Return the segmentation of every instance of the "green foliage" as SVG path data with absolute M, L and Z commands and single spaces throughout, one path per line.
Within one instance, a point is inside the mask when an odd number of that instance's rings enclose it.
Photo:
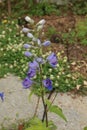
M 46 103 L 49 111 L 54 113 L 61 117 L 63 120 L 67 121 L 66 117 L 65 116 L 62 111 L 62 109 L 55 105 L 53 105 L 48 101 L 50 100 L 46 100 Z
M 76 34 L 77 39 L 77 41 L 78 39 L 80 43 L 84 45 L 87 45 L 87 18 L 85 18 L 84 21 L 82 20 L 79 21 L 76 26 L 77 36 Z
M 33 15 L 41 16 L 46 15 L 50 15 L 55 14 L 60 15 L 60 11 L 58 10 L 56 5 L 55 4 L 51 4 L 48 2 L 43 2 L 39 3 L 37 5 L 33 5 L 30 9 L 29 13 Z
M 56 126 L 54 125 L 52 121 L 47 122 L 50 124 L 48 126 L 50 127 L 46 127 L 46 125 L 44 121 L 42 124 L 41 120 L 36 117 L 35 117 L 30 120 L 29 121 L 27 125 L 26 124 L 25 122 L 24 129 L 25 130 L 56 130 Z
M 50 26 L 49 26 L 47 30 L 46 35 L 47 37 L 51 38 L 52 35 L 57 34 L 57 32 L 55 28 Z
M 86 15 L 87 13 L 87 1 L 85 0 L 73 0 L 75 1 L 72 0 L 71 2 L 73 6 L 72 9 L 75 14 L 82 15 Z
M 86 130 L 87 130 L 87 126 L 83 129 Z

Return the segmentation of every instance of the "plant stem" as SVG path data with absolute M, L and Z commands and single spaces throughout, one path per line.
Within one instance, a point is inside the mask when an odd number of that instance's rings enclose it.
M 51 106 L 53 103 L 57 95 L 57 91 L 53 99 L 50 104 L 49 108 L 48 107 L 47 112 Z
M 46 99 L 50 99 L 52 95 L 55 90 L 53 89 L 49 94 L 48 98 Z M 45 116 L 45 111 L 44 111 L 42 119 L 42 122 L 44 122 Z M 47 103 L 46 105 L 46 110 L 47 108 Z
M 42 91 L 42 100 L 44 108 L 44 110 L 46 118 L 46 127 L 48 127 L 48 118 L 47 109 L 47 105 L 45 104 L 44 95 Z M 45 120 L 41 121 L 44 122 L 44 121 Z
M 36 116 L 39 104 L 40 98 L 39 96 L 38 98 L 35 110 L 34 114 L 34 118 Z

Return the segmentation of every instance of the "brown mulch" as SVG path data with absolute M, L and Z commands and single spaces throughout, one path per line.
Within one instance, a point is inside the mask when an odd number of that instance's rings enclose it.
M 64 17 L 64 16 L 59 17 L 59 16 L 52 15 L 50 16 L 36 17 L 32 18 L 37 22 L 42 19 L 45 19 L 46 21 L 46 23 L 44 31 L 45 32 L 49 31 L 47 29 L 50 27 L 52 27 L 56 29 L 56 33 L 57 32 L 63 33 L 62 32 L 66 33 L 72 30 L 72 29 L 76 30 L 75 29 L 77 22 L 83 19 L 85 19 L 85 16 L 76 16 L 72 15 L 68 16 L 70 15 Z M 68 44 L 68 57 L 71 63 L 72 61 L 73 65 L 72 67 L 74 71 L 76 71 L 80 72 L 86 79 L 87 75 L 87 45 L 85 45 L 85 46 L 78 43 L 74 43 L 76 44 Z M 64 51 L 66 56 L 67 56 L 67 52 L 66 47 L 63 43 L 61 37 L 61 35 L 58 35 L 59 40 L 60 39 L 56 44 L 55 42 L 55 38 L 56 36 L 55 35 L 51 38 L 52 42 L 51 40 L 52 44 L 52 49 L 57 52 L 60 51 Z

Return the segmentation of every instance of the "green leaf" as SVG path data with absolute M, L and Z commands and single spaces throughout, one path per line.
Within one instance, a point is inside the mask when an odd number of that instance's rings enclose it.
M 48 125 L 50 129 L 51 130 L 56 130 L 57 128 L 57 126 L 52 122 L 54 121 L 50 121 L 49 120 Z
M 68 120 L 66 118 L 62 111 L 62 109 L 55 105 L 51 105 L 51 102 L 50 104 L 49 100 L 46 101 L 48 108 L 48 110 L 51 112 L 53 112 L 59 116 L 66 121 Z
M 56 130 L 57 128 L 52 121 L 49 121 L 48 123 L 48 127 L 46 127 L 46 122 L 41 123 L 43 122 L 38 118 L 36 117 L 32 117 L 34 118 L 30 119 L 29 123 L 29 127 L 24 130 Z
M 32 118 L 29 123 L 30 123 L 30 127 L 29 127 L 24 130 L 50 130 L 50 128 L 46 127 L 45 123 L 42 123 L 41 120 L 36 117 L 34 118 Z
M 30 102 L 31 99 L 32 94 L 33 96 L 34 91 L 31 91 L 28 98 Z
M 50 129 L 42 125 L 37 124 L 39 125 L 28 127 L 30 128 L 24 129 L 27 130 L 50 130 Z
M 87 126 L 83 129 L 86 130 L 87 130 Z

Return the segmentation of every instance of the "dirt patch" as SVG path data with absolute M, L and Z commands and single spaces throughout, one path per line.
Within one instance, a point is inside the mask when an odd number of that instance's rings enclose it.
M 59 34 L 71 32 L 69 31 L 74 30 L 75 32 L 76 24 L 79 22 L 77 21 L 82 21 L 80 20 L 85 19 L 85 16 L 76 16 L 72 15 L 64 17 L 63 16 L 61 17 L 53 15 L 54 16 L 50 15 L 52 16 L 34 17 L 35 22 L 36 21 L 37 22 L 42 19 L 45 19 L 46 20 L 46 24 L 44 30 L 45 34 L 47 32 L 49 27 L 53 28 L 51 27 L 55 28 L 56 32 L 57 32 L 59 33 L 51 36 L 52 48 L 52 50 L 57 52 L 60 51 L 64 51 L 64 52 L 67 57 L 67 48 L 68 50 L 68 57 L 70 62 L 75 62 L 75 66 L 72 67 L 74 71 L 78 71 L 84 76 L 85 76 L 86 79 L 87 75 L 87 45 L 84 45 L 86 46 L 80 44 L 79 41 L 75 41 L 77 42 L 73 44 L 69 44 L 68 42 L 67 46 L 64 44 L 63 43 L 61 35 L 59 35 Z M 58 38 L 57 43 L 55 39 Z

